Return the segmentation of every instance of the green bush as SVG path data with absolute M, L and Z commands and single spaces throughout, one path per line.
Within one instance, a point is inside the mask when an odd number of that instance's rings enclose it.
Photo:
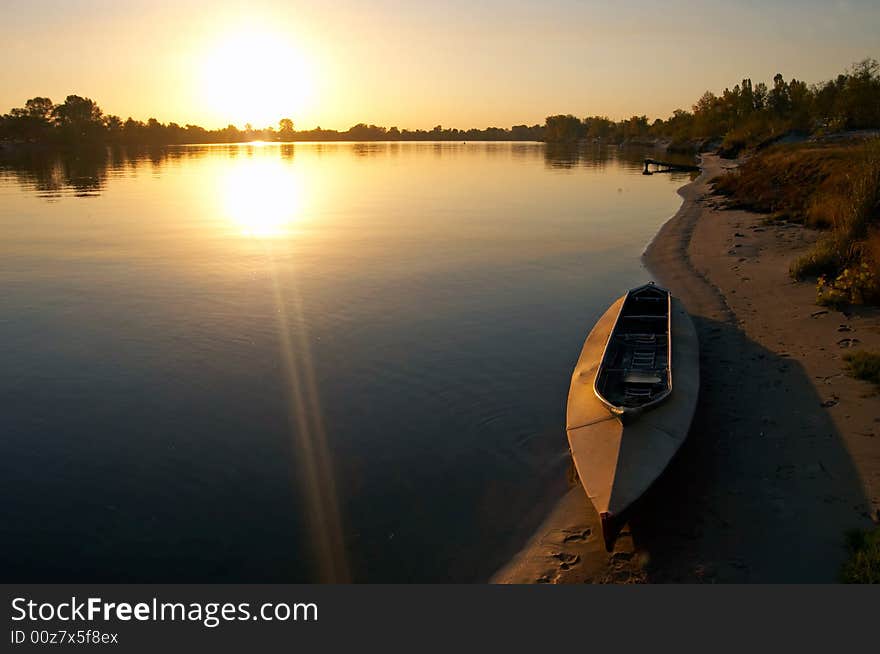
M 847 541 L 850 552 L 850 557 L 844 565 L 841 574 L 841 578 L 844 583 L 873 584 L 880 583 L 880 527 L 869 531 L 856 530 L 851 532 L 847 535 Z

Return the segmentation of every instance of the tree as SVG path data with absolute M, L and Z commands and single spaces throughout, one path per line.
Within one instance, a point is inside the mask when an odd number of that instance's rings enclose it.
M 123 123 L 123 136 L 126 141 L 134 142 L 141 139 L 141 135 L 145 129 L 144 123 L 135 120 L 130 117 Z
M 738 99 L 737 118 L 744 119 L 750 116 L 756 109 L 752 82 L 750 78 L 746 78 L 742 80 L 740 93 Z
M 33 118 L 48 122 L 50 121 L 54 107 L 53 102 L 48 97 L 36 97 L 26 101 L 25 108 L 28 115 Z
M 754 86 L 753 91 L 754 108 L 757 112 L 763 110 L 765 106 L 768 94 L 768 90 L 766 84 L 762 82 L 760 82 Z
M 720 110 L 722 106 L 722 101 L 712 92 L 706 91 L 693 107 L 693 111 L 694 119 L 692 136 L 700 138 L 711 138 L 720 135 L 724 133 L 724 126 L 722 120 L 723 116 Z
M 606 116 L 591 116 L 584 119 L 585 133 L 586 137 L 592 139 L 599 139 L 604 140 L 611 136 L 614 129 L 614 123 Z
M 105 126 L 108 130 L 113 131 L 121 130 L 123 125 L 120 117 L 115 115 L 108 115 L 104 117 L 104 121 Z
M 647 116 L 633 116 L 628 120 L 624 122 L 622 126 L 623 136 L 626 139 L 637 139 L 646 136 L 648 131 L 648 121 Z
M 877 126 L 880 121 L 880 63 L 873 59 L 868 58 L 854 65 L 848 72 L 846 83 L 840 98 L 841 110 L 847 127 L 854 129 L 861 129 Z
M 117 140 L 123 135 L 123 123 L 120 117 L 113 115 L 106 115 L 103 120 L 104 127 L 111 140 Z
M 102 117 L 102 111 L 95 102 L 90 99 L 74 95 L 69 95 L 63 104 L 56 106 L 53 111 L 53 116 L 64 137 L 71 139 L 83 139 L 90 140 L 100 135 L 103 130 Z
M 773 77 L 773 87 L 769 92 L 767 99 L 767 107 L 777 117 L 782 117 L 786 115 L 790 108 L 789 86 L 785 81 L 782 75 L 778 73 Z
M 229 124 L 227 127 L 219 131 L 219 137 L 222 142 L 234 143 L 242 140 L 241 132 L 233 124 Z
M 293 140 L 294 134 L 294 122 L 289 118 L 283 118 L 279 120 L 279 129 L 278 136 L 280 141 L 289 141 Z
M 545 138 L 548 141 L 555 142 L 572 141 L 577 140 L 583 134 L 583 125 L 578 118 L 570 114 L 566 115 L 560 115 L 550 116 L 546 117 Z
M 29 141 L 42 141 L 50 134 L 52 127 L 52 114 L 54 106 L 50 98 L 36 97 L 26 101 L 24 108 L 14 108 L 6 118 L 6 129 L 16 137 Z
M 793 78 L 789 85 L 789 108 L 791 127 L 796 130 L 807 131 L 813 127 L 813 95 L 810 89 L 806 83 Z

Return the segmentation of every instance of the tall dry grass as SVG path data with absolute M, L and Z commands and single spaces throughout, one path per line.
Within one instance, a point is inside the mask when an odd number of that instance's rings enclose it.
M 736 171 L 713 180 L 716 191 L 725 195 L 729 206 L 767 213 L 774 219 L 794 221 L 826 231 L 811 250 L 792 263 L 790 273 L 797 279 L 821 277 L 820 291 L 835 302 L 880 301 L 880 171 L 880 138 L 867 141 L 829 145 L 807 144 L 775 146 L 753 156 Z

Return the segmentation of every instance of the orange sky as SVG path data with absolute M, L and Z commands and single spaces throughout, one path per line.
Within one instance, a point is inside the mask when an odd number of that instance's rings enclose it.
M 44 94 L 59 102 L 70 92 L 94 98 L 108 113 L 215 127 L 250 122 L 260 128 L 289 115 L 300 129 L 321 127 L 344 129 L 359 121 L 424 129 L 439 124 L 464 128 L 541 122 L 550 113 L 666 116 L 677 107 L 688 108 L 706 88 L 718 91 L 747 75 L 767 81 L 777 72 L 814 82 L 829 78 L 863 57 L 879 56 L 880 8 L 868 1 L 828 2 L 684 1 L 607 3 L 603 2 L 496 0 L 448 0 L 442 3 L 344 0 L 339 2 L 225 1 L 132 2 L 35 0 L 27 3 L 5 3 L 0 12 L 4 67 L 0 71 L 0 112 L 23 104 L 27 98 Z

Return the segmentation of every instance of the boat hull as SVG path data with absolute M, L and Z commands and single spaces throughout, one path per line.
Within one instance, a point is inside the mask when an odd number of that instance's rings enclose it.
M 607 549 L 611 550 L 620 525 L 619 516 L 637 500 L 661 474 L 686 439 L 696 406 L 699 390 L 699 345 L 693 322 L 679 300 L 672 298 L 670 322 L 670 335 L 672 342 L 672 367 L 675 372 L 675 390 L 664 402 L 624 421 L 612 413 L 596 396 L 593 389 L 601 358 L 625 297 L 621 296 L 615 301 L 598 321 L 586 340 L 572 377 L 568 400 L 566 429 L 572 457 L 580 480 L 601 519 Z

